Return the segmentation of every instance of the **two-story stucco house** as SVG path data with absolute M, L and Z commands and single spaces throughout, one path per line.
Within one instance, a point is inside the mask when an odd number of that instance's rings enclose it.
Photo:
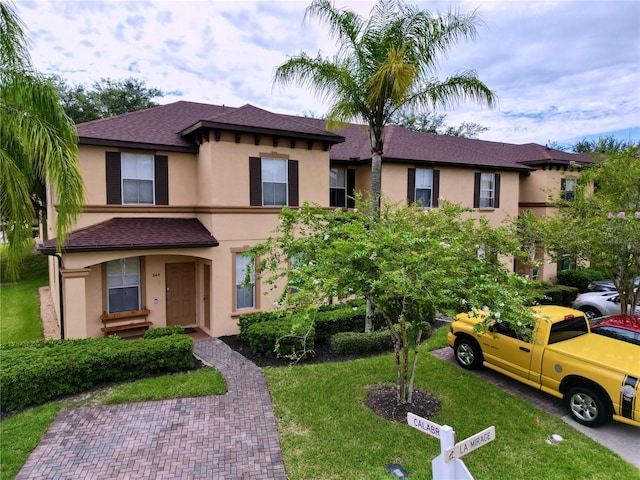
M 327 131 L 323 120 L 276 114 L 248 105 L 238 108 L 187 102 L 179 102 L 79 125 L 79 161 L 87 192 L 85 207 L 59 256 L 52 238 L 40 246 L 41 252 L 50 255 L 50 286 L 64 338 L 101 337 L 107 324 L 114 326 L 140 316 L 155 327 L 169 325 L 197 326 L 213 337 L 237 333 L 237 318 L 241 313 L 270 309 L 277 293 L 262 294 L 259 280 L 252 286 L 243 285 L 248 259 L 240 253 L 270 235 L 282 207 L 296 207 L 307 201 L 328 207 L 350 208 L 354 191 L 367 192 L 370 184 L 371 152 L 366 128 L 352 124 L 337 132 Z M 413 132 L 394 125 L 386 129 L 382 176 L 382 194 L 391 201 L 421 201 L 426 208 L 437 208 L 439 197 L 474 208 L 497 226 L 508 216 L 515 217 L 523 207 L 546 213 L 548 194 L 566 184 L 563 172 L 571 161 L 589 161 L 586 157 L 568 154 L 536 145 L 516 145 Z M 49 191 L 49 225 L 56 225 L 55 191 Z M 555 276 L 555 266 L 549 266 L 544 278 Z

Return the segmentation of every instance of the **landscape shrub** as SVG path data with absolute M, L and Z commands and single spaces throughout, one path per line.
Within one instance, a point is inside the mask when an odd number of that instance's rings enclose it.
M 344 332 L 336 333 L 330 336 L 329 341 L 331 349 L 338 355 L 358 354 L 379 353 L 388 351 L 393 349 L 393 345 L 389 328 L 369 333 L 359 332 Z M 431 325 L 429 324 L 422 336 L 423 340 L 429 337 L 431 332 Z M 399 331 L 399 326 L 395 325 L 396 331 Z
M 246 333 L 247 341 L 254 355 L 263 357 L 284 356 L 295 355 L 302 352 L 302 358 L 309 356 L 313 352 L 315 330 L 312 322 L 307 319 L 300 318 L 296 322 L 291 314 L 284 318 L 256 323 L 249 326 Z
M 145 331 L 143 339 L 152 339 L 167 336 L 180 334 L 184 334 L 184 329 L 180 326 L 167 326 L 163 327 L 151 328 Z
M 557 272 L 557 284 L 562 285 L 569 286 L 577 288 L 579 292 L 585 292 L 590 282 L 605 279 L 606 275 L 598 269 L 594 268 L 578 268 L 573 270 L 563 270 Z
M 257 323 L 268 322 L 281 319 L 286 315 L 287 311 L 283 310 L 272 310 L 274 311 L 262 312 L 257 312 L 246 314 L 241 314 L 238 319 L 238 323 L 239 331 L 238 338 L 248 343 L 249 341 L 248 331 L 251 326 Z
M 562 285 L 557 285 L 555 286 L 541 287 L 537 290 L 539 294 L 537 301 L 538 304 L 547 305 L 561 305 L 570 307 L 578 294 L 578 289 L 574 287 Z
M 21 409 L 31 405 L 38 405 L 64 395 L 77 394 L 103 382 L 148 376 L 152 374 L 174 372 L 193 368 L 193 339 L 186 335 L 171 335 L 157 338 L 127 341 L 114 337 L 71 340 L 44 340 L 30 343 L 5 345 L 2 351 L 2 361 L 0 367 L 0 389 L 2 393 L 0 408 L 3 412 Z

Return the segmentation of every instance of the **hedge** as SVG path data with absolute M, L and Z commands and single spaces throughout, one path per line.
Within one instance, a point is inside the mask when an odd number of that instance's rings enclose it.
M 542 296 L 538 298 L 537 303 L 544 304 L 568 306 L 570 307 L 574 301 L 578 293 L 578 288 L 562 285 L 556 285 L 558 286 L 542 287 L 538 288 L 537 292 Z
M 592 282 L 606 278 L 605 273 L 598 269 L 594 268 L 580 268 L 572 270 L 563 270 L 557 272 L 557 283 L 560 285 L 564 285 L 577 288 L 579 292 L 583 292 L 587 290 L 587 286 Z
M 369 333 L 359 332 L 341 332 L 332 335 L 329 340 L 331 348 L 338 355 L 377 353 L 388 351 L 393 348 L 393 344 L 389 330 L 386 328 L 382 330 Z M 431 325 L 428 325 L 425 332 L 423 332 L 422 337 L 424 340 L 430 336 L 431 329 Z M 399 326 L 396 324 L 396 330 L 399 331 Z
M 184 334 L 184 328 L 180 326 L 176 325 L 177 326 L 167 326 L 163 327 L 151 328 L 145 331 L 143 338 L 146 339 L 151 339 L 158 338 L 166 336 L 175 335 L 179 335 Z
M 292 356 L 305 358 L 313 352 L 315 331 L 313 322 L 303 320 L 295 324 L 291 316 L 274 320 L 255 323 L 249 326 L 246 333 L 249 345 L 254 355 L 263 357 L 282 356 Z
M 132 341 L 122 340 L 118 337 L 96 338 L 77 340 L 45 340 L 29 343 L 5 345 L 1 350 L 2 360 L 0 368 L 1 411 L 12 411 L 22 409 L 28 406 L 41 404 L 61 396 L 80 393 L 100 383 L 147 376 L 154 374 L 180 371 L 193 368 L 193 339 L 185 335 L 170 335 L 157 338 Z

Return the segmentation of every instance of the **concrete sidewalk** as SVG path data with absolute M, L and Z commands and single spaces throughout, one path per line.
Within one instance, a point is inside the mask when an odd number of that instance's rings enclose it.
M 195 353 L 205 363 L 215 366 L 225 377 L 229 391 L 224 395 L 62 410 L 15 479 L 97 480 L 126 479 L 217 479 L 286 480 L 272 404 L 266 380 L 258 367 L 217 339 L 208 339 L 195 342 Z

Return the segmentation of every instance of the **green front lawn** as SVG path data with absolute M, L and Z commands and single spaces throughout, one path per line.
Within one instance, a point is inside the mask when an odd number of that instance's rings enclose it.
M 38 253 L 30 255 L 24 260 L 21 269 L 21 277 L 19 283 L 8 283 L 4 277 L 6 256 L 4 252 L 6 245 L 0 245 L 0 278 L 2 283 L 0 287 L 0 343 L 34 341 L 42 338 L 43 332 L 42 323 L 39 311 L 39 301 L 38 288 L 48 285 L 48 257 Z

